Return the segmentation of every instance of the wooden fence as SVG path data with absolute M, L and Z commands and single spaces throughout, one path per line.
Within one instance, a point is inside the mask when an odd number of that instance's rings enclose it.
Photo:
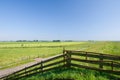
M 1 78 L 3 80 L 17 80 L 26 76 L 28 76 L 38 73 L 43 73 L 50 70 L 59 68 L 63 67 L 67 67 L 67 68 L 71 67 L 75 67 L 84 68 L 95 70 L 102 71 L 118 75 L 120 75 L 120 56 L 115 55 L 111 55 L 98 53 L 91 52 L 79 51 L 68 50 L 64 50 L 63 53 L 64 54 L 61 54 L 45 59 L 40 62 L 28 67 L 26 67 L 23 69 L 12 73 Z
M 65 51 L 67 55 L 68 53 L 70 57 L 69 62 L 70 62 L 70 66 L 73 66 L 81 68 L 85 68 L 95 70 L 102 71 L 118 75 L 120 75 L 120 56 L 116 55 L 111 55 L 99 53 L 89 52 L 81 51 L 77 51 L 67 50 Z

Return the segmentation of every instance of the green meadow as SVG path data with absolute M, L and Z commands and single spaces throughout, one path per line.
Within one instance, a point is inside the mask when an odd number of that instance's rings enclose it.
M 61 54 L 63 50 L 63 49 L 72 50 L 77 50 L 86 51 L 102 53 L 118 55 L 120 55 L 120 42 L 110 41 L 90 41 L 88 42 L 0 42 L 0 69 L 4 69 L 8 68 L 13 67 L 24 64 L 29 62 L 34 61 L 34 59 L 38 57 L 42 58 L 46 58 L 54 55 Z M 74 69 L 66 70 L 67 69 L 63 70 L 57 70 L 62 72 L 58 73 L 55 71 L 53 71 L 43 74 L 34 75 L 34 76 L 22 79 L 23 80 L 53 80 L 57 78 L 64 77 L 62 78 L 66 78 L 70 77 L 76 80 L 111 80 L 109 79 L 114 80 L 111 77 L 106 74 L 102 73 L 100 75 L 100 73 L 95 71 L 82 69 L 78 70 Z M 88 73 L 85 73 L 86 72 Z
M 54 70 L 47 72 L 46 72 L 42 74 L 38 74 L 28 77 L 26 77 L 19 80 L 119 80 L 117 78 L 105 73 L 101 73 L 97 71 L 90 70 L 86 69 L 70 68 L 69 69 L 65 68 L 62 68 Z
M 47 58 L 47 57 L 62 53 L 63 49 L 63 47 L 71 46 L 74 45 L 72 46 L 77 45 L 83 44 L 86 42 L 0 42 L 0 69 L 3 69 L 15 66 L 26 63 L 31 61 L 35 61 L 33 60 L 38 57 L 43 58 Z
M 35 61 L 33 60 L 37 57 L 43 58 L 47 58 L 47 57 L 62 53 L 63 48 L 73 50 L 79 50 L 86 51 L 97 52 L 109 54 L 113 54 L 120 55 L 120 42 L 113 42 L 103 41 L 105 42 L 101 41 L 97 42 L 92 41 L 90 42 L 0 42 L 0 69 L 1 69 L 12 66 L 27 63 L 25 62 Z

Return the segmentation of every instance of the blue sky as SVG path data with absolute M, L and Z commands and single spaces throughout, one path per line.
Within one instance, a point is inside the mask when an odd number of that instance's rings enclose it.
M 43 40 L 51 40 L 55 39 L 66 40 L 120 40 L 120 0 L 0 0 L 0 40 L 32 40 L 36 39 Z

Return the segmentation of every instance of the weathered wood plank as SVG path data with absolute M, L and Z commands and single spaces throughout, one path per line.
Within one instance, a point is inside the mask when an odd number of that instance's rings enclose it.
M 117 60 L 119 60 L 120 62 L 120 57 L 118 56 L 110 56 L 106 55 L 102 54 L 104 55 L 97 54 L 87 53 L 87 57 L 99 58 L 102 57 L 104 59 Z M 86 53 L 77 53 L 73 52 L 75 53 L 71 53 L 71 55 L 82 56 L 86 57 Z
M 39 70 L 41 67 L 37 67 L 39 68 L 34 68 L 27 71 L 24 71 L 20 73 L 17 73 L 16 76 L 20 76 L 25 74 L 30 73 L 34 71 Z M 42 68 L 44 68 L 55 65 L 59 64 L 64 62 L 64 60 L 60 60 L 62 61 L 58 61 L 44 66 L 42 66 Z M 44 64 L 43 62 L 42 64 Z
M 48 62 L 54 60 L 58 58 L 64 57 L 66 55 L 62 54 L 57 55 L 52 57 L 50 57 L 41 61 L 45 62 Z
M 60 64 L 66 61 L 62 60 L 60 61 L 59 61 L 49 64 L 43 66 L 43 68 L 44 68 L 55 65 Z
M 105 72 L 114 74 L 119 75 L 120 75 L 120 71 L 107 70 L 102 69 L 98 68 L 92 67 L 81 65 L 76 64 L 72 63 L 71 62 L 71 66 L 75 66 L 76 67 L 89 69 L 94 70 Z
M 25 68 L 18 71 L 12 73 L 4 76 L 0 78 L 2 79 L 6 77 L 8 77 L 13 74 L 19 74 L 21 72 L 23 72 L 28 69 L 36 66 L 40 65 L 41 62 L 37 63 L 33 65 L 26 67 Z M 43 60 L 42 62 L 44 63 L 47 62 L 60 58 L 66 55 L 62 54 L 58 54 L 60 55 L 53 56 Z M 21 73 L 20 75 L 24 74 L 25 73 Z M 33 71 L 36 70 L 35 68 Z M 28 72 L 30 71 L 25 71 Z M 17 76 L 19 75 L 15 75 Z M 31 71 L 32 71 L 32 70 L 31 69 Z
M 109 56 L 120 57 L 119 55 L 115 55 L 102 53 L 92 52 L 83 51 L 79 50 L 64 50 L 67 52 L 71 52 L 72 53 L 76 52 L 80 53 L 84 53 L 88 52 L 86 53 L 98 54 L 103 54 L 107 56 Z
M 42 60 L 43 63 L 48 62 L 55 59 L 65 56 L 62 54 L 54 56 L 53 56 L 46 59 Z M 11 74 L 15 74 L 19 72 L 24 71 L 24 70 L 29 68 L 34 67 L 41 64 L 41 62 L 37 63 L 33 65 L 26 67 L 25 68 L 20 70 L 13 73 Z
M 75 58 L 71 58 L 72 61 L 76 61 L 88 63 L 93 64 L 98 64 L 99 66 L 100 63 L 104 65 L 105 66 L 111 66 L 112 62 L 112 61 L 107 61 L 109 60 L 104 61 L 96 60 L 88 60 Z M 120 63 L 118 64 L 119 63 L 115 63 L 113 62 L 113 67 L 117 67 L 120 68 Z
M 120 60 L 120 56 L 118 55 L 105 54 L 102 53 L 90 52 L 83 51 L 75 50 L 77 51 L 73 50 L 64 50 L 69 53 L 69 52 L 74 53 L 82 53 L 80 54 L 85 53 L 83 54 L 87 53 L 93 55 L 102 55 L 100 54 L 104 55 L 102 56 L 108 58 L 112 58 L 116 60 Z M 116 58 L 118 59 L 115 59 Z
M 54 69 L 58 69 L 64 67 L 66 65 L 61 65 L 63 66 L 55 67 L 43 70 L 43 72 L 49 71 Z M 17 80 L 21 78 L 26 77 L 26 75 L 21 76 L 14 79 Z M 39 73 L 42 73 L 40 72 L 33 72 L 35 73 L 30 73 L 29 76 Z

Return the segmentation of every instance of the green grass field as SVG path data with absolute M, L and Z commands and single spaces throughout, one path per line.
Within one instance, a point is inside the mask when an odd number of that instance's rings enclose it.
M 47 57 L 62 53 L 63 47 L 65 47 L 65 49 L 76 50 L 81 50 L 95 52 L 105 53 L 112 54 L 120 55 L 120 42 L 0 42 L 0 69 L 6 68 L 7 65 L 8 67 L 12 65 L 13 63 L 13 66 L 16 65 L 22 64 L 30 61 L 34 59 L 32 58 L 39 57 L 43 58 Z M 15 64 L 16 63 L 18 64 Z
M 47 58 L 47 57 L 62 53 L 63 48 L 73 50 L 78 50 L 87 51 L 103 53 L 110 54 L 120 55 L 120 42 L 100 41 L 98 42 L 0 42 L 0 69 L 3 69 L 11 67 L 18 65 L 20 65 L 34 60 L 35 57 Z M 46 76 L 49 78 L 51 78 L 55 76 L 61 77 L 63 76 L 66 77 L 72 74 L 69 74 L 69 71 L 73 71 L 73 74 L 76 75 L 75 80 L 101 80 L 101 79 L 105 80 L 109 80 L 110 79 L 106 77 L 108 76 L 102 76 L 101 74 L 97 75 L 97 78 L 94 74 L 94 72 L 88 71 L 88 74 L 82 74 L 85 75 L 89 75 L 88 77 L 82 76 L 82 78 L 78 77 L 78 74 L 73 70 L 69 70 L 66 72 L 61 72 L 60 74 L 61 76 L 57 75 L 54 73 L 51 75 L 50 76 L 46 73 L 45 77 Z M 38 77 L 38 75 L 37 75 L 30 78 L 26 78 L 23 80 L 44 80 L 43 77 Z M 86 71 L 85 69 L 84 71 Z
M 109 74 L 104 73 L 100 73 L 97 71 L 88 70 L 84 69 L 72 68 L 69 69 L 65 68 L 67 69 L 63 68 L 65 69 L 61 68 L 63 69 L 58 69 L 47 72 L 46 72 L 42 74 L 33 75 L 33 76 L 20 79 L 21 80 L 117 80 L 117 78 L 109 75 Z
M 11 66 L 15 66 L 21 64 L 31 61 L 33 61 L 35 57 L 39 57 L 44 58 L 58 54 L 62 53 L 63 47 L 68 46 L 84 44 L 86 42 L 30 42 L 32 43 L 28 42 L 0 42 L 0 69 L 2 69 L 7 68 Z

